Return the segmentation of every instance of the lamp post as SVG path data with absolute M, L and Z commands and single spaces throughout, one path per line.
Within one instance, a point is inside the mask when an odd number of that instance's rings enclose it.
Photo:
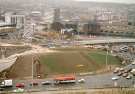
M 106 61 L 105 59 L 106 65 L 106 69 L 108 66 L 108 50 L 107 48 L 106 55 Z
M 31 69 L 32 75 L 32 83 L 31 84 L 33 88 L 33 86 L 34 74 L 34 56 L 32 56 L 32 71 Z
M 109 41 L 107 41 L 106 52 L 106 61 L 105 59 L 106 65 L 107 70 L 108 68 L 108 58 L 109 50 L 108 52 L 109 48 Z

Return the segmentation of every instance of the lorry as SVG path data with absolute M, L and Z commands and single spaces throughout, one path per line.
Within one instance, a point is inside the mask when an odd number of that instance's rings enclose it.
M 13 86 L 13 82 L 12 79 L 8 79 L 10 80 L 5 80 L 1 81 L 0 86 L 1 88 L 12 87 Z

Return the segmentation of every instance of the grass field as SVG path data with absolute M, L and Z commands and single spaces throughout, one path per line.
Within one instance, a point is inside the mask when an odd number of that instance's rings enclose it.
M 44 71 L 48 74 L 54 74 L 63 73 L 61 74 L 67 73 L 71 73 L 86 72 L 95 71 L 101 69 L 105 67 L 106 53 L 105 51 L 97 50 L 92 50 L 85 48 L 87 49 L 83 48 L 69 48 L 65 49 L 63 48 L 61 49 L 54 49 L 60 51 L 57 53 L 52 53 L 45 55 L 41 56 L 41 60 L 40 60 L 43 67 L 44 67 Z M 120 63 L 120 62 L 117 58 L 110 55 L 108 55 L 108 64 L 113 65 L 119 65 Z

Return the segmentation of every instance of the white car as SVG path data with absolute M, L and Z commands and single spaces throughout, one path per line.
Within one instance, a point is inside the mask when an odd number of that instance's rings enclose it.
M 120 71 L 120 68 L 118 67 L 117 68 L 116 67 L 114 71 L 112 72 L 117 73 Z
M 80 83 L 84 83 L 85 81 L 85 79 L 79 79 L 78 82 Z
M 132 75 L 129 75 L 125 78 L 127 79 L 131 79 L 132 77 Z
M 120 68 L 120 71 L 124 71 L 124 68 Z
M 131 63 L 133 64 L 131 65 L 135 65 L 135 61 Z
M 112 80 L 117 80 L 121 77 L 118 76 L 114 76 L 116 77 L 112 77 Z

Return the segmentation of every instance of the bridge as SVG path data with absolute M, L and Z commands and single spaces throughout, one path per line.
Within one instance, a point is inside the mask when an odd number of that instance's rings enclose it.
M 108 39 L 109 38 L 105 39 L 106 38 L 102 39 L 91 39 L 87 40 L 77 41 L 78 44 L 83 45 L 96 44 L 106 44 L 110 43 L 108 44 L 121 43 L 135 43 L 135 39 L 131 38 L 133 39 L 129 38 L 124 39 L 126 38 L 121 39 L 123 38 L 119 39 L 120 38 L 112 39 L 114 38 Z

